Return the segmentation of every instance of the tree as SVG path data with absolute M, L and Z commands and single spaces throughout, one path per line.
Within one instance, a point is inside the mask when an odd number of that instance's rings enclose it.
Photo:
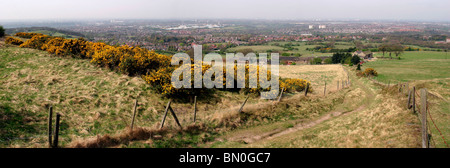
M 360 62 L 360 57 L 356 55 L 354 55 L 351 59 L 351 63 L 353 63 L 353 65 L 359 64 Z
M 322 59 L 320 58 L 313 58 L 315 59 L 311 59 L 310 64 L 313 65 L 317 65 L 322 64 Z
M 351 57 L 351 54 L 349 53 L 334 53 L 332 57 L 331 57 L 333 65 L 334 64 L 344 63 L 347 58 Z
M 5 34 L 5 30 L 2 25 L 1 27 L 0 25 L 0 37 L 3 37 Z
M 387 52 L 389 47 L 387 44 L 383 44 L 377 49 L 383 53 L 383 58 L 385 56 L 385 52 Z
M 332 64 L 333 63 L 331 58 L 326 58 L 324 61 L 325 64 Z
M 396 56 L 396 57 L 400 57 L 398 56 L 403 53 L 404 49 L 404 47 L 399 43 L 395 43 L 397 44 L 394 44 L 391 46 L 392 50 Z

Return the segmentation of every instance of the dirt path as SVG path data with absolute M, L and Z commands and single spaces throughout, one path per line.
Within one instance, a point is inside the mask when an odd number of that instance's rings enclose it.
M 329 112 L 319 118 L 312 121 L 299 123 L 290 128 L 280 128 L 260 134 L 256 135 L 252 134 L 248 134 L 228 137 L 227 140 L 237 142 L 243 142 L 249 144 L 259 141 L 264 140 L 269 140 L 278 137 L 282 136 L 302 130 L 311 128 L 317 125 L 326 121 L 347 115 L 364 110 L 371 105 L 376 96 L 375 95 L 374 91 L 369 88 L 368 85 L 358 80 L 355 76 L 351 75 L 350 78 L 353 86 L 351 88 L 352 90 L 361 89 L 364 96 L 363 100 L 360 102 L 370 102 L 367 104 L 363 104 L 352 110 L 338 110 Z

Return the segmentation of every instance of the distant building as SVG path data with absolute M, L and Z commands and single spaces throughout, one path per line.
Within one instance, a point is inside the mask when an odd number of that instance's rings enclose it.
M 446 41 L 446 43 L 450 43 L 450 38 L 447 38 Z
M 314 29 L 314 26 L 313 25 L 309 25 L 309 29 Z
M 319 29 L 325 29 L 326 27 L 326 25 L 319 25 Z

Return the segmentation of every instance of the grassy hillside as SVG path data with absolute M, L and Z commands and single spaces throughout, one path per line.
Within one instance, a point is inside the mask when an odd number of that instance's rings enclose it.
M 82 137 L 96 136 L 98 134 L 113 133 L 128 126 L 131 118 L 131 113 L 135 99 L 139 99 L 140 105 L 138 109 L 140 119 L 153 122 L 138 122 L 142 126 L 154 124 L 156 108 L 161 107 L 163 103 L 157 95 L 150 92 L 145 82 L 138 77 L 130 77 L 99 68 L 85 60 L 54 57 L 43 51 L 13 47 L 0 48 L 0 77 L 0 101 L 2 120 L 0 146 L 42 147 L 46 142 L 47 108 L 52 104 L 54 111 L 62 114 L 62 124 L 60 140 L 63 146 L 72 140 Z

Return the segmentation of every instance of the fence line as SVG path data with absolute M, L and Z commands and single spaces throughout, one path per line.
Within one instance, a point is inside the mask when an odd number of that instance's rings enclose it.
M 447 147 L 448 148 L 450 148 L 444 136 L 439 128 L 436 124 L 432 116 L 431 111 L 429 108 L 429 103 L 427 99 L 427 96 L 428 92 L 426 89 L 422 89 L 421 92 L 423 95 L 418 94 L 416 90 L 414 89 L 409 91 L 412 92 L 414 98 L 416 96 L 421 99 L 421 102 L 419 110 L 419 114 L 421 114 L 421 117 L 419 117 L 419 120 L 422 124 L 422 143 L 424 148 L 429 148 L 430 138 L 432 143 L 433 141 L 434 147 L 436 147 L 436 143 L 434 139 L 435 139 L 428 122 L 428 117 L 429 117 L 435 128 L 439 133 L 444 143 Z M 415 99 L 413 99 L 412 102 L 412 106 L 415 106 Z M 409 99 L 408 102 L 408 106 L 410 102 L 410 100 Z M 428 112 L 428 116 L 427 118 L 427 114 Z M 413 108 L 415 107 L 410 107 Z

